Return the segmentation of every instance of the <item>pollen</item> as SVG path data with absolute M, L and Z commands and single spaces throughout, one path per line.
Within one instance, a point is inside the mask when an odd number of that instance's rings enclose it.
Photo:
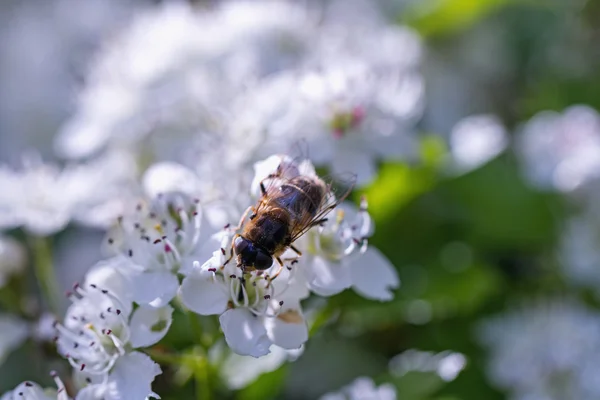
M 286 323 L 300 324 L 304 322 L 303 318 L 297 311 L 293 310 L 288 310 L 286 311 L 281 313 L 276 317 Z

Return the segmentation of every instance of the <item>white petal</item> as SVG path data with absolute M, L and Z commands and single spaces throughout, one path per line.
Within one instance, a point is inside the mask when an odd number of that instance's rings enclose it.
M 103 289 L 106 289 L 122 301 L 126 306 L 132 299 L 131 288 L 129 284 L 129 280 L 120 272 L 126 270 L 128 265 L 131 261 L 123 257 L 115 257 L 101 261 L 96 264 L 86 273 L 84 281 L 84 287 L 94 284 Z M 128 316 L 132 309 L 124 310 Z
M 28 334 L 28 324 L 11 315 L 6 314 L 4 315 L 0 315 L 0 365 L 9 353 L 20 345 L 26 338 Z
M 131 345 L 135 348 L 146 347 L 155 344 L 165 336 L 171 325 L 173 308 L 167 305 L 166 307 L 156 308 L 145 306 L 140 306 L 133 314 L 130 323 L 130 329 L 131 333 L 130 340 Z
M 338 293 L 351 286 L 352 284 L 350 269 L 342 263 L 330 262 L 321 257 L 313 257 L 306 266 L 306 276 L 309 288 L 315 293 L 322 296 L 330 296 Z
M 299 303 L 293 304 L 289 302 L 284 302 L 283 308 L 276 318 L 265 318 L 265 325 L 269 337 L 273 343 L 285 349 L 296 349 L 301 347 L 308 339 L 308 328 L 300 307 Z
M 195 272 L 184 278 L 179 293 L 180 298 L 184 305 L 192 311 L 202 315 L 217 315 L 222 314 L 226 310 L 229 299 L 229 292 L 225 286 L 219 281 L 214 278 L 211 272 L 202 271 L 204 272 Z
M 400 283 L 397 273 L 393 265 L 374 247 L 369 247 L 365 253 L 350 262 L 350 266 L 352 277 L 352 283 L 354 290 L 364 297 L 382 301 L 388 301 L 394 298 L 392 290 L 398 287 Z
M 150 197 L 154 197 L 158 194 L 172 192 L 182 192 L 191 195 L 197 194 L 198 188 L 198 177 L 193 171 L 179 164 L 172 162 L 162 162 L 153 165 L 146 171 L 142 179 L 144 190 Z
M 260 318 L 256 317 L 249 310 L 242 308 L 237 309 L 231 309 L 222 314 L 219 319 L 228 346 L 236 353 L 242 355 L 248 355 L 254 357 L 260 357 L 270 353 L 271 342 L 267 336 L 267 332 Z
M 148 356 L 139 352 L 132 352 L 118 359 L 106 383 L 107 391 L 104 395 L 104 400 L 143 400 L 150 396 L 157 397 L 152 391 L 151 384 L 156 376 L 162 373 L 160 366 L 156 363 Z
M 146 272 L 133 274 L 128 276 L 130 283 L 130 289 L 132 293 L 133 301 L 139 304 L 146 304 L 155 307 L 161 307 L 169 303 L 176 295 L 179 285 L 179 281 L 175 275 L 166 271 L 156 271 L 152 272 Z

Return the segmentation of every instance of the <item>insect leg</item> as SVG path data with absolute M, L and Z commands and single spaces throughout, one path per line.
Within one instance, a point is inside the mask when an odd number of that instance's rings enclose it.
M 302 256 L 302 252 L 295 247 L 296 246 L 290 245 L 290 249 L 294 251 L 298 256 Z
M 234 253 L 234 243 L 236 238 L 240 236 L 239 234 L 235 234 L 232 239 L 230 247 L 230 252 L 229 257 L 228 257 L 220 268 L 222 269 L 230 262 L 233 257 Z
M 242 227 L 246 218 L 250 212 L 251 210 L 254 215 L 254 208 L 255 207 L 251 206 L 247 208 L 241 218 L 238 224 L 234 229 L 236 231 L 240 230 Z M 250 218 L 252 219 L 252 215 Z

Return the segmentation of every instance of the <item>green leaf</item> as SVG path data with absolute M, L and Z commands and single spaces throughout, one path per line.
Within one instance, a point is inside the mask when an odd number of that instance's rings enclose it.
M 271 372 L 265 373 L 248 386 L 237 393 L 236 399 L 243 400 L 266 400 L 275 398 L 281 390 L 288 374 L 288 369 L 287 365 L 283 365 L 283 366 Z
M 491 13 L 502 6 L 515 2 L 515 0 L 440 0 L 435 2 L 429 1 L 417 1 L 403 16 L 403 21 L 414 28 L 423 36 L 444 35 L 468 28 L 473 24 Z

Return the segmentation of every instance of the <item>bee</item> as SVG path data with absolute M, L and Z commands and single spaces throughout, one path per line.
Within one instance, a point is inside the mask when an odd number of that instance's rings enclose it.
M 312 228 L 327 222 L 327 214 L 346 198 L 354 186 L 357 177 L 353 176 L 344 181 L 345 190 L 338 197 L 334 192 L 332 184 L 314 174 L 302 174 L 297 160 L 280 162 L 277 171 L 260 182 L 261 196 L 256 204 L 246 210 L 236 230 L 242 229 L 241 234 L 237 234 L 233 237 L 230 256 L 225 265 L 235 256 L 238 266 L 245 272 L 270 269 L 274 258 L 282 268 L 284 263 L 281 257 L 289 248 L 298 256 L 292 260 L 292 264 L 303 254 L 292 244 Z

